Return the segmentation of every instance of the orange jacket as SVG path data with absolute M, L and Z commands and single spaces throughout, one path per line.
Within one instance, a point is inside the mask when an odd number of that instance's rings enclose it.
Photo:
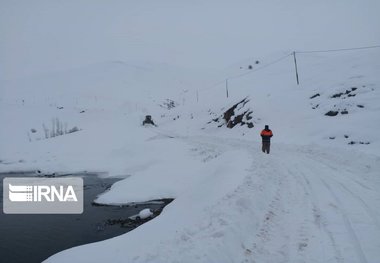
M 271 130 L 264 130 L 266 129 L 262 130 L 260 135 L 261 135 L 263 143 L 264 142 L 270 142 L 270 138 L 274 135 L 273 134 Z

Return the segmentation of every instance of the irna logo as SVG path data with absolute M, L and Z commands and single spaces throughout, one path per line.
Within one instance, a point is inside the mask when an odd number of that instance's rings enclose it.
M 56 186 L 38 185 L 32 186 L 17 186 L 9 184 L 9 200 L 13 202 L 40 202 L 45 200 L 49 202 L 53 202 L 57 200 L 61 202 L 74 201 L 78 201 L 73 186 L 69 185 L 70 186 L 65 187 L 61 185 L 57 188 Z
M 32 177 L 14 178 L 6 177 L 3 181 L 3 211 L 7 214 L 58 214 L 79 214 L 83 212 L 83 179 L 79 177 L 49 178 Z

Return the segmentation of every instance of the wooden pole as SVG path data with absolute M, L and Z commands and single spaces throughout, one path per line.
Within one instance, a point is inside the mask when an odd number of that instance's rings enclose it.
M 228 86 L 228 79 L 226 79 L 226 97 L 228 98 L 229 97 Z
M 299 85 L 299 81 L 298 70 L 296 57 L 296 53 L 294 50 L 293 54 L 295 66 L 296 77 L 297 85 Z

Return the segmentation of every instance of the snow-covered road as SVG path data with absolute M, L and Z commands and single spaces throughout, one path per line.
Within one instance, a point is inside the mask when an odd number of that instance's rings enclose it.
M 240 218 L 245 216 L 246 210 L 252 210 L 258 220 L 252 220 L 253 225 L 245 230 L 252 231 L 250 240 L 246 240 L 242 245 L 246 262 L 377 262 L 380 258 L 380 226 L 379 215 L 380 207 L 379 180 L 380 162 L 379 158 L 341 151 L 334 149 L 313 150 L 313 147 L 275 146 L 271 155 L 266 155 L 259 152 L 258 145 L 250 145 L 244 141 L 232 140 L 214 141 L 214 147 L 245 148 L 252 156 L 252 165 L 243 183 L 236 189 L 235 193 L 224 200 L 230 209 L 217 209 L 221 213 L 232 210 L 244 212 L 233 215 Z M 209 138 L 202 144 L 209 143 L 213 141 Z
M 207 186 L 192 195 L 184 194 L 167 207 L 160 217 L 127 234 L 102 243 L 97 243 L 58 253 L 47 262 L 63 262 L 69 259 L 73 262 L 104 262 L 112 257 L 113 262 L 374 262 L 380 262 L 380 206 L 379 181 L 380 158 L 375 156 L 331 148 L 321 148 L 317 146 L 273 145 L 271 155 L 260 153 L 260 145 L 251 141 L 236 139 L 223 139 L 207 136 L 179 137 L 175 139 L 186 143 L 197 149 L 205 162 L 220 158 L 225 153 L 242 154 L 230 160 L 232 164 L 239 158 L 245 159 L 247 154 L 250 160 L 247 166 L 243 167 L 245 175 L 241 176 L 229 171 L 229 178 L 236 176 L 241 179 L 228 192 L 221 195 L 215 189 L 225 188 L 224 184 L 225 177 L 217 178 L 212 190 Z M 199 196 L 204 197 L 205 190 L 211 198 L 198 202 Z M 189 215 L 192 220 L 181 220 Z

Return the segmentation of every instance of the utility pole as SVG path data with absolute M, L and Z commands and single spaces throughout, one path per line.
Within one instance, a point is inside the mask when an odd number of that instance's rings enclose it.
M 196 94 L 197 104 L 199 102 L 199 98 L 198 89 L 196 90 Z
M 296 57 L 296 53 L 294 50 L 293 54 L 295 67 L 296 77 L 297 85 L 299 85 L 299 81 L 298 70 Z
M 228 86 L 228 79 L 226 79 L 226 97 L 228 98 L 229 97 Z

